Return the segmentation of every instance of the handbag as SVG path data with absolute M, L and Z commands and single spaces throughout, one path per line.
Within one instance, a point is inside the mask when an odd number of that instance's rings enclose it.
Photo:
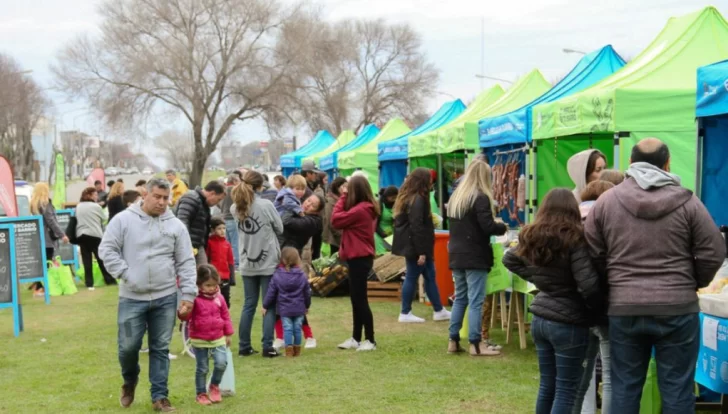
M 70 243 L 76 245 L 78 244 L 78 239 L 76 229 L 77 231 L 77 219 L 75 215 L 71 215 L 67 226 L 65 230 L 65 233 Z

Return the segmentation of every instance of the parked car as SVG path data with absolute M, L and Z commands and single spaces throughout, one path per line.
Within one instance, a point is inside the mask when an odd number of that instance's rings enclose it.
M 18 210 L 18 216 L 27 216 L 31 215 L 30 210 L 30 202 L 33 190 L 33 186 L 24 181 L 16 180 L 14 184 L 15 184 L 15 189 L 17 206 Z M 6 213 L 1 204 L 0 207 L 0 217 L 5 217 Z
M 132 167 L 131 169 L 130 167 L 129 173 L 132 174 L 140 174 L 140 172 L 138 168 L 134 167 Z
M 143 169 L 142 172 L 143 175 L 153 175 L 154 173 L 154 171 L 149 167 L 147 167 Z
M 119 169 L 118 169 L 115 167 L 109 167 L 105 169 L 105 175 L 108 176 L 114 176 L 119 175 Z

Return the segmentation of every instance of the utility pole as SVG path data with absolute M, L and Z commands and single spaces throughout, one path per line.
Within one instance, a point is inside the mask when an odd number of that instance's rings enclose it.
M 481 63 L 480 74 L 485 74 L 485 56 L 484 58 L 485 50 L 485 17 L 483 16 L 481 20 Z M 480 90 L 482 91 L 484 88 L 484 78 L 480 78 Z

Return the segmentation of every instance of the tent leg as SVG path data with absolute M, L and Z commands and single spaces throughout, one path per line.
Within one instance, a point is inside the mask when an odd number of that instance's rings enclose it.
M 616 170 L 620 170 L 620 136 L 621 136 L 619 132 L 615 132 L 614 135 L 614 157 L 613 168 Z
M 528 146 L 525 151 L 524 166 L 524 171 L 523 173 L 526 178 L 526 191 L 525 198 L 526 202 L 524 218 L 526 224 L 530 223 L 530 209 L 531 191 L 529 179 L 530 175 L 530 155 L 531 153 L 530 146 Z
M 702 200 L 702 173 L 703 165 L 702 161 L 703 157 L 704 132 L 703 125 L 703 119 L 698 117 L 697 122 L 697 135 L 696 146 L 697 144 L 696 153 L 696 168 L 695 189 L 695 193 L 698 198 Z
M 538 202 L 538 186 L 537 173 L 538 169 L 537 152 L 537 146 L 534 141 L 531 153 L 533 165 L 533 169 L 527 177 L 529 181 L 529 188 L 531 188 L 531 182 L 532 184 L 532 190 L 531 197 L 528 202 L 528 215 L 531 219 L 527 219 L 529 223 L 532 222 L 535 217 L 536 210 Z
M 442 184 L 444 183 L 443 171 L 442 154 L 437 154 L 437 174 L 438 180 L 437 184 L 438 200 L 439 208 L 441 213 L 445 212 L 444 211 L 443 196 L 443 188 Z

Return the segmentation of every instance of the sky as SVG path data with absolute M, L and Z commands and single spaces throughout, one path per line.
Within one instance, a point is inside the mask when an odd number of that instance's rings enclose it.
M 562 52 L 564 48 L 590 52 L 610 43 L 626 59 L 634 57 L 652 41 L 670 17 L 686 14 L 712 4 L 728 17 L 728 0 L 715 0 L 711 3 L 701 0 L 612 0 L 608 3 L 582 0 L 510 0 L 502 2 L 477 0 L 312 0 L 330 20 L 353 18 L 380 18 L 393 22 L 409 23 L 423 36 L 423 51 L 441 71 L 438 93 L 427 105 L 432 114 L 445 102 L 457 97 L 468 103 L 482 88 L 494 85 L 496 81 L 476 79 L 478 73 L 513 81 L 537 67 L 549 81 L 554 81 L 566 74 L 580 58 L 578 54 Z M 0 0 L 0 52 L 12 55 L 44 86 L 51 87 L 53 80 L 49 67 L 64 44 L 80 33 L 95 31 L 99 20 L 95 10 L 98 0 Z M 47 90 L 54 103 L 59 130 L 77 128 L 91 134 L 102 134 L 103 127 L 89 112 L 87 102 L 71 101 L 56 91 Z M 241 142 L 267 139 L 267 133 L 261 122 L 250 122 L 236 127 L 231 134 Z M 147 127 L 150 135 L 169 126 L 152 120 Z

